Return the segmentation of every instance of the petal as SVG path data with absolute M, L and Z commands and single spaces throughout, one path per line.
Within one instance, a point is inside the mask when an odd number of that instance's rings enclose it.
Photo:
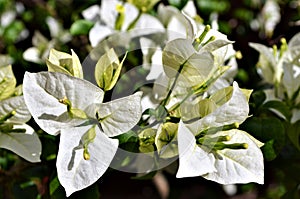
M 90 107 L 97 103 L 101 103 L 103 99 L 103 91 L 89 82 L 84 80 L 60 73 L 45 72 L 33 73 L 26 72 L 24 78 L 23 85 L 23 89 L 25 102 L 31 114 L 39 126 L 48 133 L 54 135 L 58 134 L 58 130 L 81 124 L 83 120 L 68 117 L 67 110 L 67 106 L 57 101 L 65 97 L 72 102 L 72 108 L 80 109 L 87 112 L 85 113 L 91 117 L 95 117 L 95 110 L 92 110 Z
M 29 111 L 26 106 L 23 96 L 15 96 L 17 97 L 12 97 L 5 100 L 0 101 L 0 117 L 1 117 L 10 113 L 13 111 L 16 111 L 16 114 L 14 115 L 6 121 L 9 122 L 19 124 L 24 123 L 30 120 L 31 116 Z
M 13 72 L 12 67 L 11 65 L 8 65 L 0 67 L 0 100 L 2 100 L 8 98 L 13 95 L 15 87 L 17 82 Z
M 136 125 L 140 119 L 142 113 L 141 100 L 142 92 L 138 92 L 134 94 L 127 97 L 122 98 L 106 103 L 101 104 L 99 108 L 99 116 L 101 120 L 100 122 L 102 127 L 105 134 L 110 137 L 119 135 L 128 131 Z
M 261 44 L 255 43 L 249 43 L 249 46 L 253 48 L 260 53 L 259 58 L 259 60 L 257 64 L 258 69 L 261 71 L 261 74 L 266 81 L 270 83 L 274 83 L 275 80 L 280 81 L 282 73 L 281 69 L 277 65 L 275 57 L 274 57 L 272 49 L 265 46 Z M 280 78 L 278 76 L 279 74 Z
M 79 59 L 76 53 L 71 49 L 72 61 L 73 63 L 72 64 L 73 74 L 74 76 L 79 78 L 83 78 L 83 73 L 81 64 Z
M 89 7 L 82 11 L 82 15 L 84 19 L 91 21 L 92 21 L 96 20 L 98 16 L 100 13 L 100 9 L 99 5 L 93 5 Z
M 116 9 L 116 6 L 121 3 L 119 0 L 102 0 L 101 3 L 100 13 L 101 21 L 103 21 L 105 24 L 111 28 L 114 28 L 117 16 L 118 16 L 118 13 Z
M 206 174 L 212 172 L 216 171 L 216 168 L 214 166 L 215 159 L 213 154 L 206 151 L 196 145 L 196 141 L 195 137 L 192 132 L 188 129 L 182 121 L 180 121 L 178 129 L 178 139 L 179 161 L 179 168 L 176 176 L 177 178 L 190 177 L 198 176 Z
M 217 182 L 221 184 L 227 184 L 244 183 L 255 182 L 260 184 L 264 184 L 264 172 L 263 155 L 261 151 L 257 145 L 248 135 L 248 134 L 240 130 L 235 129 L 227 131 L 222 131 L 216 134 L 216 136 L 230 136 L 230 141 L 226 142 L 226 144 L 239 143 L 248 143 L 248 149 L 237 149 L 239 150 L 226 149 L 217 151 L 218 155 L 220 155 L 220 158 L 217 158 L 215 162 L 216 171 L 203 176 L 205 178 Z
M 160 21 L 156 18 L 155 17 L 148 14 L 142 14 L 138 21 L 137 21 L 135 25 L 130 33 L 132 37 L 135 37 L 147 35 L 158 33 L 164 33 L 165 31 L 165 29 Z
M 233 89 L 232 94 L 230 99 L 211 113 L 207 115 L 203 118 L 189 125 L 188 126 L 193 133 L 196 134 L 200 132 L 205 129 L 212 127 L 220 127 L 225 125 L 229 125 L 235 123 L 241 124 L 242 122 L 246 120 L 248 116 L 249 110 L 248 102 L 246 97 L 238 86 L 238 85 L 235 81 L 233 84 Z M 225 92 L 224 95 L 226 94 Z
M 89 39 L 91 43 L 92 47 L 96 47 L 98 43 L 104 39 L 108 36 L 112 34 L 114 31 L 113 29 L 107 26 L 102 25 L 98 22 L 99 23 L 96 23 L 90 31 L 89 34 Z
M 28 125 L 24 124 L 25 125 L 16 125 L 15 124 L 14 129 L 20 128 L 21 129 L 26 129 L 27 133 L 0 133 L 0 148 L 4 148 L 12 151 L 21 157 L 31 162 L 40 162 L 40 156 L 42 148 L 41 143 L 37 134 L 32 132 L 35 131 Z
M 91 124 L 87 126 L 83 126 L 66 129 L 62 130 L 61 133 L 59 148 L 57 159 L 56 167 L 57 167 L 58 178 L 61 184 L 65 189 L 67 197 L 71 195 L 73 192 L 84 189 L 94 183 L 102 176 L 109 166 L 115 154 L 118 147 L 118 140 L 110 139 L 100 131 L 99 127 L 96 126 L 96 136 L 93 142 L 88 145 L 88 149 L 90 156 L 90 160 L 85 160 L 83 156 L 83 149 L 80 142 L 82 137 L 89 129 L 93 127 Z
M 186 63 L 187 61 L 195 52 L 194 48 L 192 44 L 192 41 L 184 39 L 176 39 L 169 42 L 168 42 L 163 51 L 162 59 L 163 63 L 164 70 L 168 77 L 175 77 L 181 65 Z
M 294 64 L 290 63 L 284 63 L 283 67 L 284 71 L 282 82 L 282 83 L 286 90 L 287 94 L 290 99 L 292 99 L 293 95 L 297 92 L 300 87 L 300 76 L 298 71 L 300 67 Z
M 139 12 L 137 8 L 133 5 L 129 3 L 125 3 L 124 6 L 125 11 L 124 16 L 125 16 L 124 21 L 123 21 L 121 30 L 124 31 L 126 31 L 131 23 L 137 18 Z
M 33 47 L 29 47 L 31 48 L 26 49 L 23 54 L 23 56 L 24 60 L 36 63 L 42 63 L 43 61 L 40 57 L 40 55 L 39 57 L 40 53 L 38 49 L 39 48 Z

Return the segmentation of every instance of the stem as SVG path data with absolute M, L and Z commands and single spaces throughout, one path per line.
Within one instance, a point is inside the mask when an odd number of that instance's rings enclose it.
M 15 109 L 14 111 L 13 109 L 12 111 L 8 113 L 0 118 L 0 124 L 2 124 L 7 120 L 14 116 L 16 113 Z
M 198 95 L 203 94 L 211 83 L 212 83 L 220 77 L 225 71 L 219 74 L 215 77 L 209 79 L 202 84 L 198 87 L 197 87 L 194 89 L 190 90 L 188 94 L 185 96 L 183 100 L 171 109 L 168 111 L 170 112 L 174 111 L 182 105 L 190 96 L 194 95 Z
M 162 106 L 165 106 L 170 97 L 173 90 L 177 82 L 178 78 L 180 74 L 183 69 L 184 65 L 186 64 L 187 60 L 182 64 L 181 64 L 179 68 L 177 73 L 176 74 L 175 79 L 171 87 L 168 92 L 166 97 L 161 103 Z
M 143 12 L 139 11 L 138 15 L 129 25 L 127 29 L 128 32 L 130 30 L 133 29 L 137 22 L 140 18 L 142 14 L 142 13 Z

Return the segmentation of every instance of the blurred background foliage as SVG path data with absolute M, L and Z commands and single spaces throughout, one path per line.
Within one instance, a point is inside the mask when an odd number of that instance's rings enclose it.
M 170 188 L 169 198 L 230 198 L 234 199 L 243 198 L 296 198 L 300 198 L 300 161 L 299 152 L 287 137 L 287 131 L 292 129 L 280 118 L 270 111 L 270 107 L 264 107 L 263 102 L 266 96 L 259 90 L 267 86 L 260 79 L 255 66 L 258 59 L 258 53 L 249 47 L 248 42 L 254 42 L 264 44 L 270 47 L 274 44 L 279 44 L 280 39 L 284 37 L 288 41 L 294 35 L 300 31 L 300 0 L 283 0 L 273 1 L 278 12 L 264 8 L 268 0 L 241 0 L 237 1 L 223 0 L 194 0 L 200 20 L 205 24 L 210 24 L 214 19 L 218 18 L 219 30 L 227 35 L 230 40 L 234 41 L 235 49 L 241 51 L 243 57 L 238 61 L 239 71 L 236 78 L 241 87 L 255 90 L 250 101 L 250 105 L 252 117 L 241 127 L 251 133 L 260 140 L 268 144 L 263 148 L 265 159 L 265 185 L 251 184 L 239 185 L 234 188 L 232 197 L 225 188 L 218 184 L 199 178 L 176 179 L 173 175 L 166 171 L 164 173 Z M 11 63 L 19 85 L 21 83 L 25 71 L 36 72 L 48 69 L 44 62 L 50 48 L 68 52 L 72 49 L 76 52 L 82 62 L 91 49 L 88 37 L 88 31 L 94 25 L 82 21 L 82 11 L 92 5 L 102 3 L 97 0 L 0 0 L 0 67 Z M 65 194 L 56 177 L 55 160 L 58 148 L 58 138 L 41 133 L 39 133 L 43 148 L 42 162 L 37 164 L 29 163 L 7 150 L 0 149 L 0 198 L 6 199 L 13 198 L 64 198 Z M 111 169 L 94 185 L 73 195 L 69 198 L 159 198 L 159 183 L 156 178 L 144 180 L 133 180 L 134 174 L 122 173 Z M 188 0 L 164 0 L 158 2 L 149 13 L 155 15 L 158 4 L 172 5 L 181 10 L 186 4 Z M 24 52 L 30 48 L 43 59 L 29 61 L 24 59 Z M 31 120 L 29 124 L 39 132 L 38 126 Z M 292 130 L 298 132 L 300 131 L 300 124 L 296 124 Z M 271 18 L 273 22 L 267 26 Z

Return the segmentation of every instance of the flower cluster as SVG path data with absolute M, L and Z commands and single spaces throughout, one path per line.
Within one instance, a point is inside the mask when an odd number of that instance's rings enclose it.
M 41 153 L 41 143 L 38 137 L 33 128 L 25 123 L 30 120 L 31 116 L 29 111 L 25 103 L 24 98 L 22 95 L 22 85 L 16 86 L 16 80 L 14 75 L 12 69 L 11 65 L 0 66 L 0 133 L 0 148 L 4 148 L 10 150 L 14 152 L 28 161 L 33 162 L 39 162 Z
M 114 1 L 102 1 L 101 7 L 93 6 L 83 13 L 84 18 L 94 21 L 95 25 L 90 31 L 90 43 L 105 52 L 91 52 L 91 59 L 97 59 L 93 69 L 97 86 L 83 79 L 85 70 L 74 51 L 69 54 L 52 49 L 47 60 L 48 72 L 31 73 L 25 72 L 23 88 L 25 102 L 36 123 L 46 132 L 51 135 L 60 135 L 60 140 L 56 166 L 59 180 L 69 196 L 74 192 L 88 187 L 99 179 L 113 162 L 118 153 L 119 143 L 126 144 L 123 137 L 131 138 L 138 147 L 138 151 L 131 151 L 142 155 L 134 159 L 123 157 L 119 167 L 134 166 L 139 173 L 148 173 L 163 167 L 164 163 L 170 164 L 179 158 L 178 178 L 198 176 L 223 184 L 256 182 L 262 184 L 264 180 L 263 156 L 260 148 L 263 144 L 244 131 L 237 129 L 247 118 L 249 113 L 248 101 L 252 90 L 240 89 L 236 81 L 232 83 L 236 68 L 236 52 L 227 37 L 218 31 L 199 23 L 193 13 L 181 13 L 176 9 L 160 5 L 157 18 L 145 13 L 149 8 L 141 3 L 136 8 L 133 4 Z M 131 51 L 130 46 L 137 40 L 143 55 L 143 69 L 149 73 L 146 79 L 152 80 L 153 86 L 143 86 L 128 96 L 113 100 L 107 100 L 110 93 L 116 86 L 125 62 Z M 127 49 L 121 61 L 117 49 L 113 47 L 117 41 L 103 39 L 120 31 L 118 38 L 125 42 L 117 45 Z M 157 38 L 155 34 L 164 35 Z
M 264 79 L 265 82 L 275 86 L 267 91 L 268 100 L 275 100 L 284 101 L 288 107 L 292 110 L 292 115 L 289 116 L 285 115 L 283 117 L 292 123 L 296 122 L 300 119 L 299 112 L 300 94 L 299 96 L 300 88 L 300 84 L 299 79 L 300 70 L 299 54 L 300 44 L 299 42 L 300 34 L 296 34 L 287 44 L 286 40 L 283 37 L 281 40 L 281 45 L 279 50 L 276 45 L 270 48 L 261 44 L 254 43 L 250 43 L 251 48 L 252 47 L 260 53 L 259 60 L 257 64 L 257 68 L 259 73 Z
M 281 44 L 279 48 L 274 44 L 272 48 L 256 43 L 250 43 L 250 46 L 259 52 L 259 59 L 257 65 L 258 72 L 262 77 L 265 83 L 270 85 L 264 90 L 266 97 L 263 106 L 270 108 L 273 112 L 285 122 L 286 127 L 288 130 L 287 135 L 296 148 L 300 150 L 299 137 L 299 133 L 297 130 L 300 120 L 300 62 L 299 58 L 300 54 L 300 34 L 298 33 L 288 42 L 283 38 L 280 40 Z

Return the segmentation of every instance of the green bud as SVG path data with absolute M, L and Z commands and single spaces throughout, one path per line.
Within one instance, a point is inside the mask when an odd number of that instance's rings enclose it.
M 53 72 L 59 72 L 73 76 L 81 78 L 83 78 L 83 76 L 82 67 L 79 59 L 75 52 L 72 49 L 71 52 L 73 53 L 69 54 L 64 52 L 58 51 L 54 49 L 51 49 L 50 52 L 49 57 L 46 61 L 46 64 L 48 68 L 48 71 Z
M 210 25 L 206 25 L 204 30 L 199 37 L 194 40 L 193 45 L 195 49 L 198 49 L 200 45 L 203 41 L 205 37 L 211 28 Z
M 139 135 L 139 140 L 140 146 L 146 146 L 154 144 L 155 140 L 156 132 L 156 130 L 151 128 L 146 128 L 148 129 L 144 129 Z
M 281 41 L 280 52 L 280 56 L 281 58 L 283 54 L 288 48 L 288 46 L 285 38 L 281 38 L 280 43 Z
M 82 136 L 81 140 L 81 144 L 82 142 L 84 150 L 83 153 L 83 157 L 85 160 L 89 160 L 90 159 L 90 155 L 88 151 L 88 145 L 93 142 L 96 136 L 96 132 L 95 129 L 96 125 L 94 125 Z
M 67 99 L 66 95 L 64 98 L 58 100 L 59 102 L 67 106 L 68 113 L 71 109 L 72 107 L 71 101 Z
M 1 123 L 0 128 L 1 133 L 8 133 L 12 131 L 13 129 L 13 124 L 9 123 L 4 123 L 6 124 Z
M 224 131 L 232 129 L 235 129 L 239 127 L 239 125 L 236 121 L 235 123 L 230 124 L 219 127 L 213 127 L 205 129 L 200 132 L 196 135 L 196 138 L 199 138 L 207 134 L 213 134 L 219 131 Z
M 204 145 L 214 145 L 219 142 L 228 141 L 230 140 L 230 136 L 226 135 L 228 136 L 222 136 L 216 137 L 210 138 L 212 137 L 207 137 L 205 136 L 198 139 L 197 140 L 197 144 Z
M 105 91 L 111 90 L 115 85 L 120 75 L 123 63 L 125 60 L 127 55 L 127 51 L 123 58 L 121 62 L 120 62 L 118 57 L 112 47 L 110 50 L 100 57 L 96 65 L 95 70 L 95 78 L 98 85 L 101 88 Z
M 163 141 L 169 141 L 176 135 L 178 128 L 178 124 L 167 122 L 168 123 L 164 123 L 162 127 L 162 136 L 159 138 Z
M 66 95 L 64 98 L 57 100 L 61 103 L 67 106 L 67 110 L 69 115 L 71 118 L 75 118 L 86 119 L 87 117 L 87 116 L 84 111 L 81 110 L 76 108 L 73 108 L 72 105 L 71 101 L 67 99 Z
M 241 51 L 237 51 L 235 54 L 236 59 L 242 59 L 243 55 L 242 55 Z
M 125 19 L 125 7 L 121 4 L 117 4 L 116 6 L 116 10 L 118 13 L 118 14 L 115 24 L 115 29 L 117 30 L 121 30 L 123 24 Z
M 90 159 L 90 155 L 87 148 L 84 148 L 83 154 L 84 160 L 89 160 Z
M 0 124 L 2 124 L 7 120 L 14 116 L 16 113 L 15 109 L 14 111 L 13 109 L 12 111 L 5 115 L 0 118 Z
M 216 38 L 215 36 L 212 36 L 208 39 L 210 40 L 208 40 L 203 44 L 201 45 L 204 46 L 210 42 L 214 41 Z
M 248 144 L 246 143 L 239 143 L 229 144 L 225 144 L 220 142 L 219 144 L 219 142 L 217 143 L 213 146 L 214 151 L 215 150 L 231 149 L 237 149 L 235 150 L 242 149 L 246 149 L 248 148 Z
M 143 130 L 139 135 L 139 148 L 140 152 L 145 153 L 149 153 L 155 151 L 154 143 L 155 143 L 156 130 L 151 128 L 150 128 Z
M 275 44 L 272 46 L 273 50 L 273 56 L 276 57 L 277 56 L 277 52 L 278 50 L 276 45 Z
M 5 77 L 3 78 L 1 83 L 3 83 L 7 81 L 8 79 L 9 78 Z

